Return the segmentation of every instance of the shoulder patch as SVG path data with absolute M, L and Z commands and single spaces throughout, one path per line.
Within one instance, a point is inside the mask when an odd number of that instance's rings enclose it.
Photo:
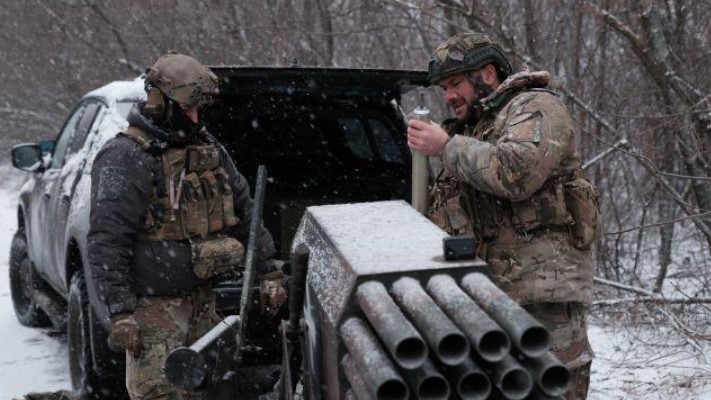
M 542 115 L 539 110 L 534 112 L 527 112 L 511 117 L 506 124 L 506 136 L 509 140 L 519 142 L 525 142 L 540 143 L 542 134 L 541 131 Z
M 121 194 L 125 191 L 126 175 L 126 168 L 115 166 L 109 166 L 101 169 L 99 173 L 99 184 L 97 196 L 99 200 L 114 200 L 120 197 Z

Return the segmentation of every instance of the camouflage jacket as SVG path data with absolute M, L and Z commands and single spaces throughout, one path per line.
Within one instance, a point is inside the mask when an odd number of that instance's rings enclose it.
M 484 112 L 475 126 L 456 123 L 444 124 L 451 137 L 438 161 L 441 166 L 430 200 L 429 217 L 450 234 L 474 234 L 486 246 L 479 255 L 486 259 L 497 282 L 509 295 L 523 304 L 577 301 L 587 304 L 590 300 L 591 262 L 589 247 L 591 238 L 581 245 L 572 240 L 571 227 L 580 226 L 567 203 L 566 185 L 579 179 L 586 183 L 582 175 L 580 159 L 574 148 L 572 120 L 563 103 L 548 89 L 549 75 L 545 72 L 523 72 L 512 76 L 500 85 L 495 92 L 481 101 Z M 562 268 L 557 257 L 561 251 L 574 257 Z M 590 198 L 590 209 L 597 212 L 597 200 Z

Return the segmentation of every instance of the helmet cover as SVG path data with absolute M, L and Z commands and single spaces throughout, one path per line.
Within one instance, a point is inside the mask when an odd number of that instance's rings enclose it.
M 487 35 L 482 33 L 462 32 L 451 37 L 436 48 L 431 57 L 429 64 L 429 73 L 428 78 L 431 84 L 435 84 L 447 77 L 459 73 L 480 69 L 490 63 L 494 64 L 499 72 L 502 80 L 512 73 L 512 68 L 501 47 Z
M 218 78 L 213 72 L 192 57 L 174 52 L 171 52 L 159 58 L 146 72 L 145 82 L 147 87 L 157 87 L 163 95 L 185 107 L 203 107 L 211 103 L 212 97 L 218 93 Z

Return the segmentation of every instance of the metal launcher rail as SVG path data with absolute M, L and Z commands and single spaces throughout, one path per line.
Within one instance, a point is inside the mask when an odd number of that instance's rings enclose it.
M 548 350 L 549 335 L 542 325 L 492 283 L 486 275 L 486 264 L 480 260 L 445 261 L 441 247 L 446 234 L 403 201 L 308 207 L 294 244 L 308 246 L 310 256 L 306 287 L 305 322 L 305 370 L 309 383 L 304 389 L 306 398 L 319 399 L 341 398 L 368 399 L 444 399 L 455 397 L 469 400 L 493 398 L 518 399 L 539 395 L 555 398 L 564 394 L 569 386 L 570 373 Z

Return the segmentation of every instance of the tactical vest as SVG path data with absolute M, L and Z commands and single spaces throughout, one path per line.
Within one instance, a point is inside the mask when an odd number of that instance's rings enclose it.
M 150 204 L 143 228 L 138 236 L 139 240 L 154 241 L 196 239 L 207 239 L 216 236 L 217 232 L 235 225 L 239 222 L 235 214 L 232 190 L 229 181 L 229 175 L 220 164 L 220 151 L 214 143 L 207 143 L 167 149 L 155 157 L 162 166 L 162 177 L 154 177 Z M 154 138 L 139 128 L 130 126 L 122 135 L 138 143 L 144 150 L 149 151 Z
M 467 185 L 461 183 L 457 178 L 449 176 L 440 177 L 432 188 L 428 216 L 434 223 L 451 235 L 473 235 L 483 242 L 497 239 L 501 230 L 511 227 L 520 234 L 526 234 L 542 229 L 566 231 L 570 233 L 572 245 L 582 250 L 586 250 L 600 237 L 598 201 L 596 189 L 577 171 L 571 175 L 548 180 L 541 189 L 524 201 L 515 202 L 473 189 Z

